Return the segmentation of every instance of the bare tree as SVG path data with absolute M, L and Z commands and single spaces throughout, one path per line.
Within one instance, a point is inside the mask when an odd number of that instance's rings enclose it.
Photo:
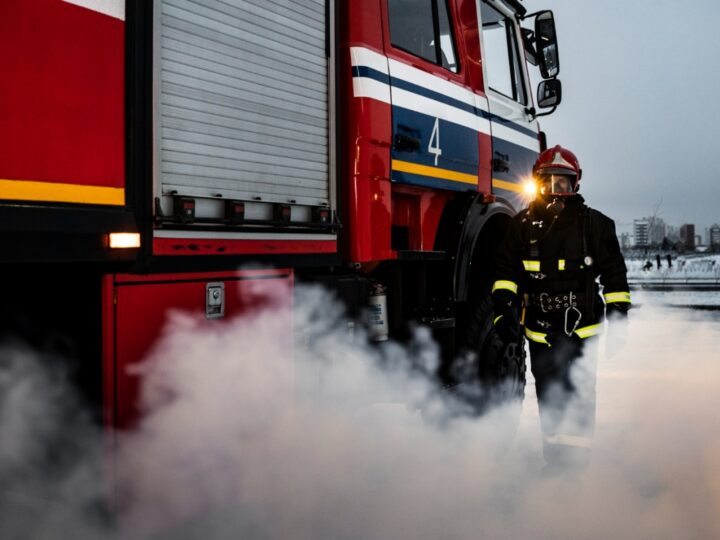
M 652 241 L 652 235 L 655 225 L 659 221 L 660 217 L 660 209 L 664 200 L 661 196 L 660 199 L 655 206 L 652 214 L 649 219 L 648 242 L 645 248 L 645 256 L 647 256 L 648 250 L 651 247 L 656 247 Z

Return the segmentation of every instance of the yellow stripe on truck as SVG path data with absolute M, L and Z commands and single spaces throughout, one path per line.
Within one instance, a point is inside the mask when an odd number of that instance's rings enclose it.
M 478 177 L 475 175 L 468 174 L 446 169 L 418 164 L 394 159 L 392 162 L 392 170 L 402 172 L 424 176 L 460 182 L 474 185 L 478 185 Z
M 492 187 L 514 192 L 519 193 L 523 193 L 523 187 L 519 183 L 515 183 L 507 181 L 496 179 L 492 179 Z
M 11 200 L 54 202 L 125 206 L 125 189 L 117 188 L 98 186 L 91 186 L 61 183 L 33 181 L 0 179 L 0 199 Z

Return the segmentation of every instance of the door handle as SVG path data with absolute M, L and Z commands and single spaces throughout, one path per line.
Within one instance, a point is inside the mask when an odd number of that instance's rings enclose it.
M 510 168 L 510 160 L 509 155 L 500 154 L 496 152 L 499 157 L 494 158 L 492 161 L 493 171 L 500 172 L 509 172 Z
M 395 138 L 395 142 L 394 146 L 395 150 L 401 151 L 412 152 L 420 150 L 420 140 L 415 137 L 399 134 L 397 134 Z

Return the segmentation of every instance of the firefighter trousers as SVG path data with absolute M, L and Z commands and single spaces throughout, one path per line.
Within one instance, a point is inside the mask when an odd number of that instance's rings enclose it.
M 588 347 L 586 341 L 576 336 L 561 335 L 547 337 L 552 346 L 530 341 L 531 370 L 535 379 L 543 441 L 543 451 L 545 459 L 549 466 L 560 469 L 571 468 L 582 468 L 588 465 L 590 458 L 595 421 L 596 401 L 596 358 L 594 347 Z

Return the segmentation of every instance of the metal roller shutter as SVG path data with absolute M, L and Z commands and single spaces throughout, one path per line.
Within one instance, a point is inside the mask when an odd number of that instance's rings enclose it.
M 158 157 L 156 185 L 164 196 L 173 192 L 198 197 L 216 197 L 316 205 L 329 204 L 328 151 L 328 62 L 326 55 L 325 1 L 319 0 L 161 0 L 156 55 L 158 83 L 156 96 Z

